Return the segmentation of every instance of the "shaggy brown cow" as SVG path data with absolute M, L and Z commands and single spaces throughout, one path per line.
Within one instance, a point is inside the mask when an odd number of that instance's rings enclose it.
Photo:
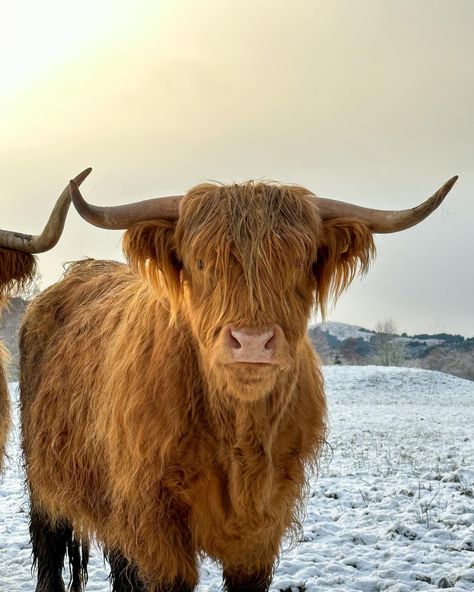
M 227 186 L 208 184 L 196 186 L 185 197 L 163 198 L 115 208 L 100 208 L 84 202 L 74 182 L 70 186 L 75 206 L 88 221 L 107 228 L 127 228 L 123 245 L 129 264 L 89 260 L 72 265 L 62 280 L 39 296 L 28 310 L 21 332 L 21 397 L 24 453 L 31 499 L 31 535 L 38 572 L 37 591 L 63 591 L 62 570 L 66 548 L 72 565 L 72 591 L 81 591 L 87 568 L 87 543 L 92 537 L 101 542 L 110 561 L 113 591 L 191 591 L 197 585 L 199 556 L 207 555 L 221 563 L 227 591 L 267 591 L 282 538 L 298 528 L 308 469 L 313 468 L 325 437 L 325 400 L 320 367 L 306 336 L 307 321 L 314 304 L 322 311 L 330 295 L 338 296 L 359 270 L 365 271 L 374 252 L 373 233 L 399 231 L 418 223 L 436 208 L 454 184 L 454 177 L 423 205 L 401 212 L 381 212 L 316 197 L 302 187 L 252 182 Z
M 35 276 L 35 261 L 33 255 L 26 253 L 22 253 L 0 248 L 0 309 L 4 308 L 9 295 L 14 288 L 23 286 Z M 10 404 L 7 384 L 6 365 L 8 354 L 0 341 L 0 474 L 2 474 L 6 443 L 10 421 Z
M 47 224 L 42 233 L 37 236 L 27 235 L 11 231 L 0 230 L 0 309 L 3 308 L 12 290 L 25 287 L 33 278 L 36 272 L 36 262 L 33 254 L 46 251 L 54 247 L 61 235 L 66 217 L 70 204 L 70 194 L 67 187 L 59 198 Z M 6 442 L 10 420 L 10 408 L 5 367 L 7 353 L 0 342 L 0 474 L 2 469 Z M 90 169 L 76 176 L 75 180 L 79 185 L 85 179 Z

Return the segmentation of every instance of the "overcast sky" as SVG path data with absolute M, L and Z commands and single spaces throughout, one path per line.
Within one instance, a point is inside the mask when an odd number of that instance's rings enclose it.
M 367 276 L 353 285 L 330 314 L 330 319 L 373 328 L 377 321 L 393 317 L 401 331 L 411 333 L 448 331 L 474 336 L 474 65 L 474 2 L 470 0 L 244 0 L 133 0 L 82 0 L 80 4 L 58 0 L 1 3 L 0 38 L 0 227 L 35 233 L 40 231 L 57 197 L 70 178 L 89 165 L 95 169 L 82 187 L 86 199 L 106 206 L 186 190 L 203 180 L 239 181 L 258 177 L 302 184 L 319 195 L 386 209 L 412 207 L 430 195 L 447 179 L 457 173 L 461 178 L 441 208 L 421 225 L 400 234 L 377 237 L 378 256 Z M 71 210 L 62 240 L 53 251 L 40 257 L 43 287 L 59 279 L 63 262 L 84 257 L 121 258 L 120 233 L 90 227 Z

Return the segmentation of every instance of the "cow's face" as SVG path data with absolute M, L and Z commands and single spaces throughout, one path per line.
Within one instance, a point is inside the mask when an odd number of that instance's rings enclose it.
M 297 374 L 299 349 L 305 337 L 308 318 L 315 303 L 323 307 L 331 286 L 336 293 L 351 280 L 358 263 L 367 264 L 373 244 L 371 235 L 365 227 L 350 222 L 323 224 L 310 193 L 299 187 L 250 182 L 231 186 L 199 185 L 184 197 L 177 225 L 141 225 L 128 233 L 128 251 L 132 256 L 140 240 L 154 256 L 148 258 L 148 272 L 156 261 L 168 290 L 172 309 L 179 316 L 185 318 L 199 347 L 201 363 L 211 385 L 220 392 L 248 401 L 267 396 L 279 381 L 288 381 Z
M 320 225 L 316 211 L 304 191 L 275 185 L 250 183 L 241 185 L 215 187 L 201 186 L 190 192 L 184 201 L 176 234 L 177 252 L 182 264 L 184 295 L 188 317 L 201 350 L 205 366 L 217 388 L 250 400 L 269 393 L 282 373 L 295 372 L 298 346 L 305 337 L 307 320 L 311 310 L 316 283 L 313 268 L 316 259 L 318 230 Z

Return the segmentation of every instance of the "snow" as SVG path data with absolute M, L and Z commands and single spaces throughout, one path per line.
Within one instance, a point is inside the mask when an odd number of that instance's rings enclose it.
M 344 341 L 348 339 L 354 339 L 361 338 L 365 341 L 369 342 L 372 338 L 374 334 L 361 327 L 353 325 L 348 325 L 340 322 L 328 321 L 315 326 L 319 326 L 322 331 L 328 333 L 340 341 Z
M 299 544 L 282 552 L 271 590 L 280 591 L 402 592 L 448 588 L 458 591 L 474 591 L 474 383 L 437 372 L 399 368 L 333 366 L 325 369 L 330 417 L 329 445 L 322 459 L 319 476 L 312 479 L 302 537 Z M 18 429 L 16 424 L 9 448 L 10 458 L 4 480 L 0 485 L 0 592 L 32 592 L 34 588 L 27 530 L 27 501 L 25 497 L 18 448 Z M 88 591 L 108 591 L 107 573 L 100 551 L 95 548 L 90 565 Z M 220 570 L 212 562 L 204 561 L 201 570 L 200 592 L 217 592 L 221 586 Z
M 411 337 L 405 337 L 397 336 L 395 341 L 402 344 L 407 345 L 415 343 L 422 344 L 429 348 L 438 346 L 444 344 L 445 340 L 442 339 L 432 338 L 423 339 Z

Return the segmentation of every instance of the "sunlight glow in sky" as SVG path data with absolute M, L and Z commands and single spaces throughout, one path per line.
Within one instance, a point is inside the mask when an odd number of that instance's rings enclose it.
M 92 0 L 83 0 L 76 5 L 77 9 L 71 10 L 71 3 L 63 0 L 41 0 L 41 2 L 27 2 L 20 0 L 16 2 L 0 2 L 0 91 L 2 95 L 17 92 L 23 87 L 42 80 L 58 66 L 65 64 L 72 58 L 92 49 L 102 39 L 115 3 L 111 0 L 96 2 Z
M 378 320 L 393 318 L 401 331 L 474 333 L 474 277 L 472 273 L 474 200 L 473 138 L 474 70 L 472 66 L 474 7 L 472 0 L 359 0 L 353 3 L 346 0 L 240 0 L 87 0 L 77 3 L 56 0 L 0 2 L 0 227 L 38 233 L 56 198 L 72 176 L 90 165 L 95 169 L 84 185 L 85 198 L 105 205 L 182 192 L 210 178 L 224 182 L 266 178 L 302 184 L 317 194 L 384 209 L 412 207 L 424 199 L 455 173 L 461 178 L 443 206 L 422 225 L 399 235 L 377 237 L 378 256 L 367 277 L 353 284 L 330 318 L 372 328 Z M 88 256 L 99 258 L 121 258 L 120 234 L 91 228 L 71 210 L 62 240 L 53 251 L 39 257 L 44 287 L 60 278 L 62 262 Z

